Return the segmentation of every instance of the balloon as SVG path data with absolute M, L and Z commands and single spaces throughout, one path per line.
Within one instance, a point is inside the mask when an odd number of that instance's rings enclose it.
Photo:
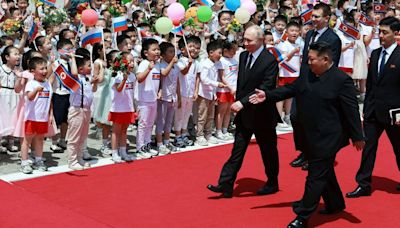
M 185 13 L 185 9 L 182 4 L 178 3 L 173 3 L 168 7 L 167 12 L 167 14 L 169 18 L 169 19 L 174 20 L 180 20 L 184 18 Z
M 248 10 L 244 8 L 240 7 L 242 8 L 238 8 L 235 13 L 235 17 L 238 21 L 239 23 L 243 24 L 247 23 L 250 19 L 250 14 Z
M 188 20 L 190 18 L 197 18 L 197 12 L 198 8 L 196 7 L 191 7 L 186 11 L 185 16 L 185 20 Z
M 98 19 L 98 15 L 96 11 L 92 9 L 87 9 L 83 11 L 82 10 L 82 14 L 81 19 L 83 24 L 87 26 L 93 26 L 97 23 Z
M 159 34 L 166 34 L 170 33 L 173 27 L 173 23 L 172 22 L 169 18 L 165 17 L 161 17 L 156 21 L 155 26 L 156 29 Z
M 257 8 L 256 4 L 252 1 L 250 0 L 246 0 L 248 1 L 244 1 L 241 5 L 241 8 L 243 8 L 247 9 L 250 14 L 251 15 L 252 15 L 256 12 Z
M 197 17 L 199 21 L 204 23 L 210 21 L 212 17 L 212 11 L 210 7 L 206 6 L 200 6 L 197 11 Z
M 189 0 L 179 0 L 179 2 L 183 5 L 186 10 L 189 8 Z
M 172 22 L 174 26 L 179 26 L 181 23 L 181 21 L 179 20 L 173 20 Z
M 240 0 L 226 0 L 225 4 L 228 9 L 232 11 L 236 11 L 240 6 L 241 3 Z

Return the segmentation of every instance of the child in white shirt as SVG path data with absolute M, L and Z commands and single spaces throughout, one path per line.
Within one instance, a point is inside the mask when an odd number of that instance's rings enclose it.
M 31 162 L 28 158 L 28 154 L 29 146 L 33 143 L 35 150 L 35 155 L 34 166 L 41 171 L 47 171 L 47 169 L 42 158 L 43 154 L 44 135 L 47 133 L 51 106 L 52 89 L 51 84 L 46 80 L 47 70 L 47 61 L 40 57 L 33 57 L 29 63 L 29 69 L 34 76 L 34 80 L 28 82 L 25 89 L 26 100 L 25 113 L 25 135 L 21 149 L 21 171 L 26 174 L 29 174 L 33 172 L 33 168 Z
M 214 118 L 215 105 L 216 95 L 216 91 L 217 87 L 221 88 L 226 87 L 224 83 L 217 81 L 223 75 L 223 70 L 221 62 L 219 61 L 222 55 L 222 47 L 218 41 L 213 41 L 207 45 L 208 58 L 201 62 L 201 67 L 200 76 L 196 82 L 196 89 L 195 93 L 199 95 L 196 101 L 198 105 L 198 118 L 197 125 L 196 140 L 197 144 L 203 146 L 207 146 L 208 143 L 217 144 L 218 140 L 211 135 L 212 125 Z

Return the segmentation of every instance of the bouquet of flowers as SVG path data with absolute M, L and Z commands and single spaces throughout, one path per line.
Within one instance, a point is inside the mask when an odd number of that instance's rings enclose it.
M 53 25 L 58 25 L 66 21 L 68 17 L 68 16 L 64 9 L 60 9 L 53 7 L 46 7 L 45 5 L 44 10 L 44 15 L 45 15 L 42 22 L 45 24 L 52 26 Z
M 123 6 L 122 6 L 118 4 L 112 4 L 108 9 L 109 13 L 113 16 L 111 17 L 118 17 L 124 14 L 124 10 Z
M 119 72 L 124 73 L 128 71 L 130 67 L 129 66 L 129 61 L 128 61 L 125 56 L 124 58 L 121 54 L 117 54 L 117 55 L 115 59 L 112 64 L 113 75 L 115 76 Z
M 231 23 L 227 26 L 227 28 L 230 33 L 235 33 L 244 31 L 243 30 L 243 26 L 238 22 L 236 18 L 234 18 Z
M 2 23 L 0 24 L 1 30 L 7 35 L 11 36 L 17 34 L 18 34 L 18 32 L 22 26 L 21 21 L 19 21 L 12 19 L 7 19 Z

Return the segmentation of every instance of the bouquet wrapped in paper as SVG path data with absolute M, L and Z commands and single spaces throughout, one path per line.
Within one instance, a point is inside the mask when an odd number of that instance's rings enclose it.
M 22 26 L 22 25 L 21 21 L 19 21 L 12 19 L 6 19 L 5 21 L 0 24 L 0 27 L 3 32 L 7 35 L 9 36 L 13 36 L 18 33 Z

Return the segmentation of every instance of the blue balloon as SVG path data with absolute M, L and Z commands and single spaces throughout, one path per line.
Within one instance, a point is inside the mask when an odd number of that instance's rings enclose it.
M 240 0 L 226 0 L 225 3 L 227 8 L 232 11 L 237 11 L 235 10 L 239 8 L 241 3 L 240 4 Z

